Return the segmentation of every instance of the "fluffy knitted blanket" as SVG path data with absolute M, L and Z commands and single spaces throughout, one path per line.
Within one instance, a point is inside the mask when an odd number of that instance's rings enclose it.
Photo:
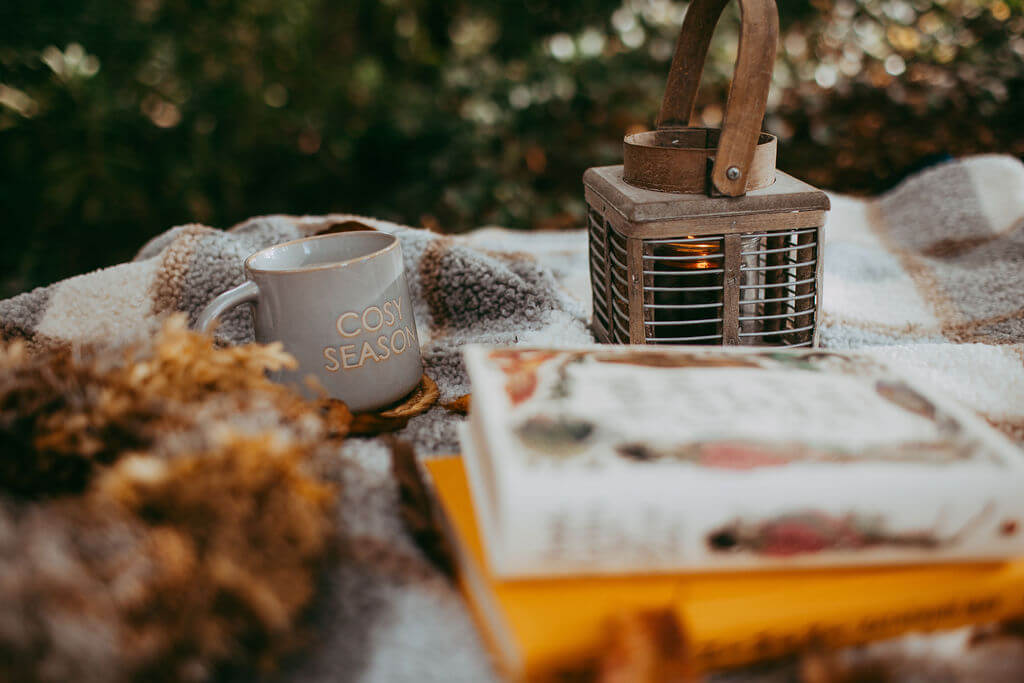
M 826 347 L 863 350 L 964 402 L 1013 438 L 1024 443 L 1024 165 L 1010 157 L 987 156 L 948 163 L 920 173 L 881 197 L 867 201 L 834 195 L 826 236 L 821 343 Z M 36 348 L 93 343 L 121 345 L 152 335 L 165 315 L 182 310 L 193 320 L 211 297 L 242 281 L 242 259 L 259 248 L 301 236 L 348 228 L 353 221 L 395 234 L 401 239 L 427 373 L 439 384 L 442 402 L 469 392 L 459 352 L 464 343 L 586 344 L 594 340 L 587 327 L 590 295 L 585 232 L 517 233 L 491 227 L 453 238 L 353 215 L 312 217 L 269 216 L 251 219 L 225 232 L 198 225 L 177 226 L 146 244 L 134 261 L 73 278 L 0 302 L 0 337 L 25 339 Z M 339 451 L 336 476 L 342 483 L 341 526 L 360 550 L 355 559 L 337 568 L 315 611 L 317 640 L 275 676 L 288 681 L 480 681 L 494 679 L 484 648 L 455 589 L 421 554 L 400 524 L 387 450 L 377 439 L 349 439 Z M 908 637 L 843 654 L 858 665 L 879 665 L 898 680 L 1021 680 L 1024 676 L 1024 639 L 990 638 L 977 642 L 964 630 L 941 635 Z M 400 435 L 412 442 L 422 457 L 456 451 L 455 424 L 460 418 L 439 407 L 412 419 Z M 217 331 L 226 341 L 239 344 L 252 338 L 251 313 L 244 307 L 233 312 Z M 793 676 L 786 667 L 754 673 L 757 680 Z M 744 680 L 751 671 L 723 675 L 726 680 Z

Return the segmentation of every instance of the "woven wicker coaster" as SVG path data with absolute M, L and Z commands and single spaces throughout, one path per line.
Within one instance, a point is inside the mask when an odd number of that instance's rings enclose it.
M 437 385 L 431 378 L 424 374 L 416 388 L 403 399 L 396 403 L 376 411 L 359 413 L 355 414 L 349 430 L 350 434 L 360 436 L 368 436 L 397 430 L 405 426 L 409 419 L 425 412 L 435 405 L 439 396 L 439 391 Z

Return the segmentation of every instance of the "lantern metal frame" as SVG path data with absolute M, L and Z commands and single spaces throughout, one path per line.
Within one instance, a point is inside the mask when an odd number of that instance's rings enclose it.
M 740 0 L 742 23 L 739 53 L 721 130 L 689 126 L 711 33 L 728 0 L 693 0 L 684 19 L 656 130 L 627 136 L 624 141 L 624 165 L 589 168 L 583 178 L 587 207 L 593 310 L 592 324 L 597 340 L 609 343 L 802 346 L 818 345 L 820 315 L 823 231 L 830 204 L 825 192 L 775 169 L 776 137 L 760 131 L 777 44 L 778 22 L 774 0 Z

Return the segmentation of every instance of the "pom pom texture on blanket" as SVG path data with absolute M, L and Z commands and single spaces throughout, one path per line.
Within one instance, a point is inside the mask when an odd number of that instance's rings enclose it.
M 1017 441 L 1024 442 L 1024 165 L 1011 157 L 985 156 L 947 163 L 924 171 L 874 200 L 832 196 L 824 257 L 822 346 L 861 350 L 964 402 Z M 290 239 L 344 228 L 354 221 L 397 235 L 401 241 L 427 373 L 438 383 L 443 403 L 469 391 L 459 354 L 467 342 L 558 345 L 590 343 L 586 232 L 516 233 L 492 227 L 450 238 L 377 220 L 341 214 L 315 217 L 268 216 L 251 219 L 225 232 L 198 225 L 175 227 L 146 244 L 133 262 L 82 275 L 0 302 L 0 334 L 42 349 L 92 342 L 121 346 L 152 335 L 169 312 L 184 311 L 192 321 L 213 296 L 243 280 L 242 260 L 256 249 Z M 454 588 L 428 564 L 401 528 L 385 447 L 376 440 L 351 439 L 338 449 L 336 470 L 327 472 L 342 484 L 337 513 L 355 554 L 334 571 L 314 613 L 318 638 L 306 655 L 280 672 L 282 681 L 476 681 L 494 678 L 485 651 Z M 895 673 L 942 680 L 1019 680 L 1024 677 L 1024 642 L 969 645 L 966 631 L 937 636 L 909 637 L 867 648 L 857 656 L 875 661 Z M 456 451 L 455 425 L 462 417 L 438 407 L 413 419 L 400 435 L 412 442 L 422 456 Z M 244 307 L 235 310 L 218 330 L 225 342 L 242 343 L 252 339 L 251 313 Z M 782 681 L 794 672 L 779 671 Z

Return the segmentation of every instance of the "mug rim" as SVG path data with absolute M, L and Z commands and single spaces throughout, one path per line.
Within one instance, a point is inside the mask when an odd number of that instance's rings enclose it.
M 356 231 L 307 236 L 269 246 L 250 254 L 244 261 L 244 267 L 247 272 L 263 274 L 290 273 L 301 273 L 332 269 L 345 266 L 382 255 L 398 247 L 400 242 L 395 235 L 377 230 L 359 230 Z M 289 268 L 261 268 L 252 265 L 253 260 L 275 250 L 281 249 L 299 243 L 325 239 L 341 239 L 348 238 L 370 232 L 380 235 L 390 240 L 390 244 L 364 255 L 329 263 Z

